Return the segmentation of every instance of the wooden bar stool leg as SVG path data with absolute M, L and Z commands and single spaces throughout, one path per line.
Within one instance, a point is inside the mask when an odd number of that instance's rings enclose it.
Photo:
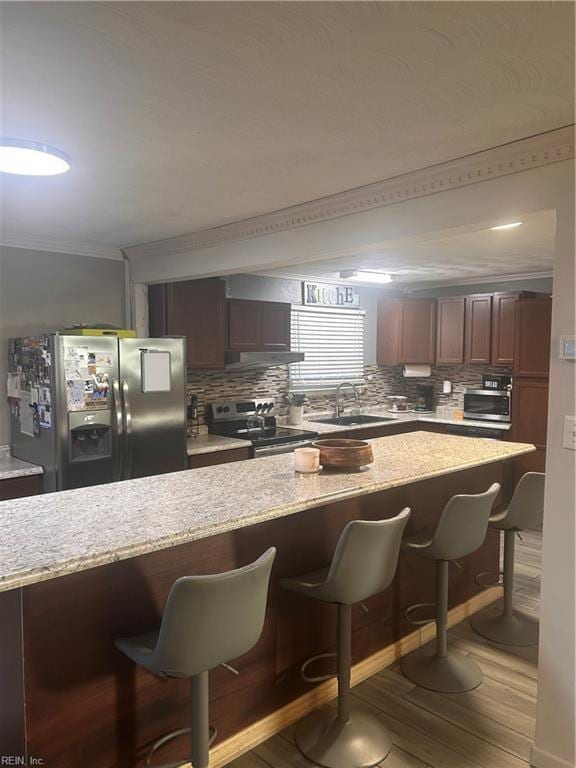
M 504 595 L 502 612 L 496 616 L 491 613 L 481 613 L 471 618 L 471 625 L 474 631 L 481 636 L 498 644 L 516 646 L 538 646 L 539 634 L 539 624 L 537 620 L 515 610 L 513 606 L 515 541 L 516 531 L 508 528 L 504 533 L 504 554 L 503 581 Z

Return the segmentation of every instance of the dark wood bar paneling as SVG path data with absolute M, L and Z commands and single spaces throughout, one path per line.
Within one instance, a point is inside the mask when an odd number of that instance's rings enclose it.
M 262 639 L 250 653 L 232 663 L 240 672 L 238 678 L 222 667 L 211 672 L 211 718 L 222 740 L 311 689 L 298 674 L 302 662 L 311 655 L 335 650 L 335 608 L 280 590 L 278 579 L 316 569 L 329 562 L 343 527 L 352 519 L 376 519 L 395 516 L 406 505 L 413 507 L 409 530 L 434 527 L 445 502 L 455 493 L 484 491 L 490 483 L 511 476 L 500 462 L 313 509 L 276 520 L 41 583 L 22 589 L 24 661 L 20 674 L 5 677 L 7 663 L 2 653 L 2 673 L 15 693 L 25 680 L 26 716 L 4 722 L 2 736 L 17 744 L 26 726 L 28 753 L 43 758 L 46 768 L 128 768 L 137 764 L 148 744 L 166 731 L 188 725 L 188 682 L 159 679 L 136 667 L 114 649 L 114 638 L 147 631 L 158 626 L 167 594 L 175 579 L 188 574 L 217 572 L 249 563 L 272 544 L 279 549 L 272 576 L 269 605 Z M 357 605 L 353 615 L 353 654 L 355 663 L 414 630 L 402 618 L 407 605 L 434 599 L 434 564 L 415 557 L 401 556 L 397 575 L 389 590 L 366 601 L 367 612 Z M 450 571 L 450 607 L 464 602 L 479 591 L 472 578 L 480 571 L 498 571 L 498 537 L 491 532 L 482 548 Z M 3 626 L 17 618 L 16 592 L 0 595 L 0 620 Z M 166 759 L 187 754 L 185 741 L 166 751 Z M 12 659 L 19 650 L 8 642 Z

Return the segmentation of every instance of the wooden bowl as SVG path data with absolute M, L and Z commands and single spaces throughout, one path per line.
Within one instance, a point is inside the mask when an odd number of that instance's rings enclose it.
M 372 463 L 374 459 L 372 446 L 368 442 L 354 439 L 345 439 L 332 438 L 328 439 L 321 439 L 314 442 L 313 447 L 320 449 L 320 464 L 326 469 L 358 469 Z

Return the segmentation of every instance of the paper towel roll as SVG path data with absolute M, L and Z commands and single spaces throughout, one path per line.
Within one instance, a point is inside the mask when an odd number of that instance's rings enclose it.
M 431 377 L 431 365 L 404 365 L 403 370 L 403 376 L 408 378 L 417 377 Z

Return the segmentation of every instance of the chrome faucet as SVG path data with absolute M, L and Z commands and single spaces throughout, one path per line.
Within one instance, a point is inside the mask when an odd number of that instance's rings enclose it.
M 358 411 L 360 402 L 358 389 L 357 389 L 356 385 L 350 382 L 341 382 L 336 389 L 335 414 L 336 417 L 340 417 L 344 409 L 344 406 L 340 404 L 340 391 L 342 387 L 347 386 L 352 387 L 354 393 L 356 408 Z

